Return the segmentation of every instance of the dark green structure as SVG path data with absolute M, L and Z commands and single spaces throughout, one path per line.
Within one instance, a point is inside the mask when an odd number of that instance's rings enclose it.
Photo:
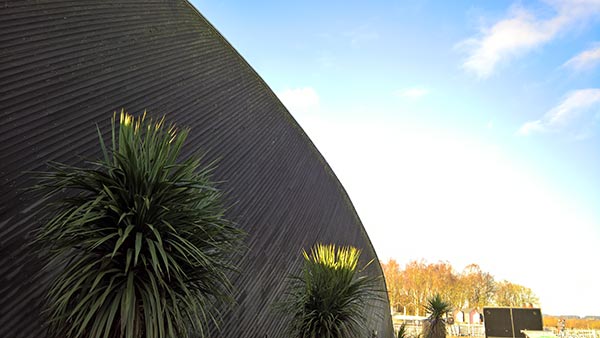
M 249 235 L 247 239 L 248 251 L 241 259 L 241 273 L 233 277 L 238 305 L 225 315 L 221 332 L 213 332 L 213 337 L 284 337 L 284 329 L 269 307 L 283 290 L 287 273 L 298 270 L 302 261 L 300 252 L 317 242 L 355 245 L 362 249 L 364 260 L 376 259 L 369 273 L 382 274 L 370 241 L 344 189 L 314 145 L 265 83 L 217 31 L 186 1 L 166 0 L 122 1 L 16 0 L 0 2 L 0 338 L 43 337 L 39 303 L 49 276 L 39 274 L 39 263 L 26 246 L 38 222 L 31 214 L 33 198 L 22 190 L 33 183 L 26 171 L 43 170 L 48 160 L 76 164 L 99 155 L 95 125 L 108 132 L 111 114 L 124 108 L 133 114 L 147 110 L 151 115 L 162 116 L 192 129 L 186 151 L 204 150 L 207 160 L 219 159 L 215 179 L 224 181 L 222 186 L 231 203 L 230 215 Z M 392 329 L 388 303 L 370 313 L 370 326 L 382 337 L 391 337 Z

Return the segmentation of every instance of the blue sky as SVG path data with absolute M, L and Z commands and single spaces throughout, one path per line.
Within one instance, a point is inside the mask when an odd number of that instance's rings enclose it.
M 393 258 L 402 263 L 422 258 L 432 262 L 446 260 L 458 269 L 475 262 L 499 280 L 506 279 L 532 288 L 541 299 L 542 312 L 550 314 L 600 315 L 600 301 L 598 264 L 600 237 L 600 0 L 494 1 L 203 1 L 191 1 L 272 88 L 323 154 L 347 190 L 382 261 Z

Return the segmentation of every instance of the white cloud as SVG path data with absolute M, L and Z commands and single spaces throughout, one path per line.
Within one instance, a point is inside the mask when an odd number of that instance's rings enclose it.
M 331 69 L 335 67 L 336 65 L 336 59 L 332 53 L 328 51 L 322 51 L 317 59 L 317 62 L 320 68 L 325 69 Z
M 430 262 L 446 260 L 459 269 L 470 263 L 477 263 L 500 279 L 506 279 L 531 287 L 540 297 L 545 311 L 552 313 L 572 312 L 583 315 L 596 313 L 597 309 L 587 302 L 581 302 L 578 297 L 596 303 L 600 301 L 600 293 L 594 292 L 600 272 L 594 270 L 586 280 L 575 280 L 572 273 L 549 280 L 546 275 L 557 267 L 576 262 L 578 267 L 593 263 L 600 238 L 594 232 L 599 225 L 596 219 L 586 216 L 573 201 L 572 197 L 556 190 L 537 173 L 528 171 L 528 167 L 512 160 L 500 147 L 439 129 L 405 123 L 359 118 L 329 119 L 324 113 L 303 119 L 303 127 L 330 164 L 351 198 L 382 262 L 393 257 L 402 264 L 414 259 L 424 258 Z M 521 243 L 520 250 L 504 250 L 502 263 L 498 263 L 498 248 L 504 248 L 515 242 Z M 545 259 L 541 261 L 535 253 L 540 249 L 561 247 L 561 250 L 544 250 Z M 566 288 L 572 291 L 567 297 L 556 297 Z M 467 244 L 470 250 L 461 250 Z
M 320 103 L 319 97 L 315 89 L 311 87 L 302 87 L 304 88 L 287 89 L 276 92 L 276 94 L 286 107 L 292 114 L 302 114 L 313 113 L 318 110 Z
M 545 130 L 544 125 L 543 125 L 541 120 L 536 120 L 534 121 L 530 121 L 523 124 L 519 130 L 518 133 L 522 135 L 528 135 L 535 132 L 540 132 Z
M 563 66 L 569 67 L 575 70 L 580 71 L 586 69 L 592 68 L 600 63 L 600 46 L 598 46 L 584 51 L 567 61 Z
M 600 0 L 573 0 L 571 1 L 546 1 L 555 11 L 555 16 L 548 18 L 541 18 L 530 11 L 520 7 L 513 7 L 510 11 L 508 17 L 497 22 L 490 27 L 483 28 L 478 37 L 465 40 L 457 45 L 460 47 L 465 47 L 468 51 L 468 56 L 462 65 L 466 70 L 471 71 L 483 79 L 492 75 L 497 66 L 502 62 L 526 53 L 550 41 L 573 26 L 596 14 L 600 13 Z
M 591 123 L 595 123 L 600 109 L 600 88 L 591 88 L 573 91 L 566 96 L 564 100 L 555 107 L 550 110 L 540 119 L 527 122 L 518 130 L 519 134 L 526 135 L 536 132 L 559 131 L 576 128 L 580 130 L 575 130 L 575 132 L 581 135 L 581 129 L 585 129 Z
M 356 48 L 362 46 L 366 42 L 375 40 L 379 39 L 379 34 L 369 24 L 365 24 L 356 28 L 351 31 L 345 33 L 345 36 L 349 37 L 352 46 Z
M 429 94 L 430 91 L 427 89 L 419 87 L 413 87 L 415 88 L 410 88 L 396 92 L 396 95 L 400 97 L 411 99 L 417 99 Z

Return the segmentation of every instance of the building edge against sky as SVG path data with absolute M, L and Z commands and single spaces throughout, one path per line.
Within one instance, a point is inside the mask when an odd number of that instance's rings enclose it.
M 600 4 L 597 0 L 567 1 L 532 0 L 500 2 L 455 1 L 451 3 L 431 1 L 324 2 L 307 0 L 297 4 L 263 0 L 250 3 L 201 0 L 195 1 L 275 91 L 327 159 L 346 188 L 381 259 L 395 258 L 401 264 L 424 257 L 428 262 L 448 261 L 459 270 L 474 262 L 499 280 L 505 279 L 532 288 L 540 298 L 544 313 L 557 314 L 597 315 L 600 295 L 597 291 L 598 270 L 588 268 L 595 265 L 600 238 L 600 181 L 599 121 L 600 99 L 600 63 L 597 32 L 600 25 Z M 426 251 L 421 240 L 423 230 L 439 235 L 429 239 Z M 514 245 L 518 250 L 504 249 Z
M 369 274 L 382 274 L 376 254 L 348 196 L 325 160 L 270 89 L 244 60 L 206 20 L 187 1 L 89 1 L 75 5 L 69 1 L 42 2 L 30 1 L 8 1 L 0 13 L 0 47 L 4 63 L 0 66 L 0 104 L 5 122 L 0 125 L 0 168 L 2 187 L 0 199 L 0 286 L 0 337 L 43 337 L 38 304 L 50 276 L 38 273 L 39 263 L 29 252 L 26 245 L 39 220 L 30 216 L 33 197 L 22 190 L 34 183 L 27 172 L 44 169 L 48 161 L 76 164 L 99 155 L 95 125 L 106 135 L 112 113 L 124 108 L 131 113 L 146 111 L 153 116 L 167 115 L 169 120 L 192 129 L 184 153 L 202 151 L 207 161 L 218 160 L 215 179 L 221 182 L 231 207 L 228 215 L 248 233 L 246 254 L 240 258 L 241 272 L 232 277 L 236 292 L 237 307 L 225 313 L 221 332 L 212 334 L 222 337 L 281 335 L 285 329 L 275 317 L 270 305 L 281 295 L 288 273 L 297 271 L 302 261 L 301 250 L 319 242 L 353 245 L 363 250 L 363 261 L 375 260 L 369 269 Z M 382 337 L 391 336 L 391 320 L 387 304 L 368 312 L 369 326 Z

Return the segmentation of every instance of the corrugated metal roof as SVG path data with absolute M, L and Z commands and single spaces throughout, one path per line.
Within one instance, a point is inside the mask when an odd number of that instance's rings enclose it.
M 301 262 L 300 250 L 317 242 L 351 244 L 363 249 L 364 261 L 377 257 L 345 191 L 321 155 L 274 94 L 253 70 L 206 20 L 187 1 L 27 1 L 2 1 L 0 11 L 0 338 L 43 337 L 39 303 L 49 276 L 38 273 L 40 266 L 28 249 L 29 232 L 38 225 L 31 213 L 33 198 L 22 190 L 33 183 L 28 171 L 44 169 L 48 160 L 76 164 L 99 155 L 95 124 L 106 134 L 112 113 L 123 108 L 132 113 L 146 111 L 155 116 L 166 114 L 169 120 L 192 128 L 186 150 L 187 155 L 201 149 L 208 160 L 220 159 L 214 178 L 221 181 L 231 206 L 229 217 L 237 221 L 248 234 L 247 243 L 249 249 L 240 261 L 241 273 L 232 277 L 237 290 L 237 307 L 225 314 L 222 331 L 214 337 L 283 337 L 283 328 L 270 309 L 271 304 L 283 291 L 286 274 L 299 269 Z M 370 325 L 384 337 L 392 333 L 388 304 L 384 304 L 370 316 Z M 371 273 L 382 274 L 379 264 L 372 264 Z

